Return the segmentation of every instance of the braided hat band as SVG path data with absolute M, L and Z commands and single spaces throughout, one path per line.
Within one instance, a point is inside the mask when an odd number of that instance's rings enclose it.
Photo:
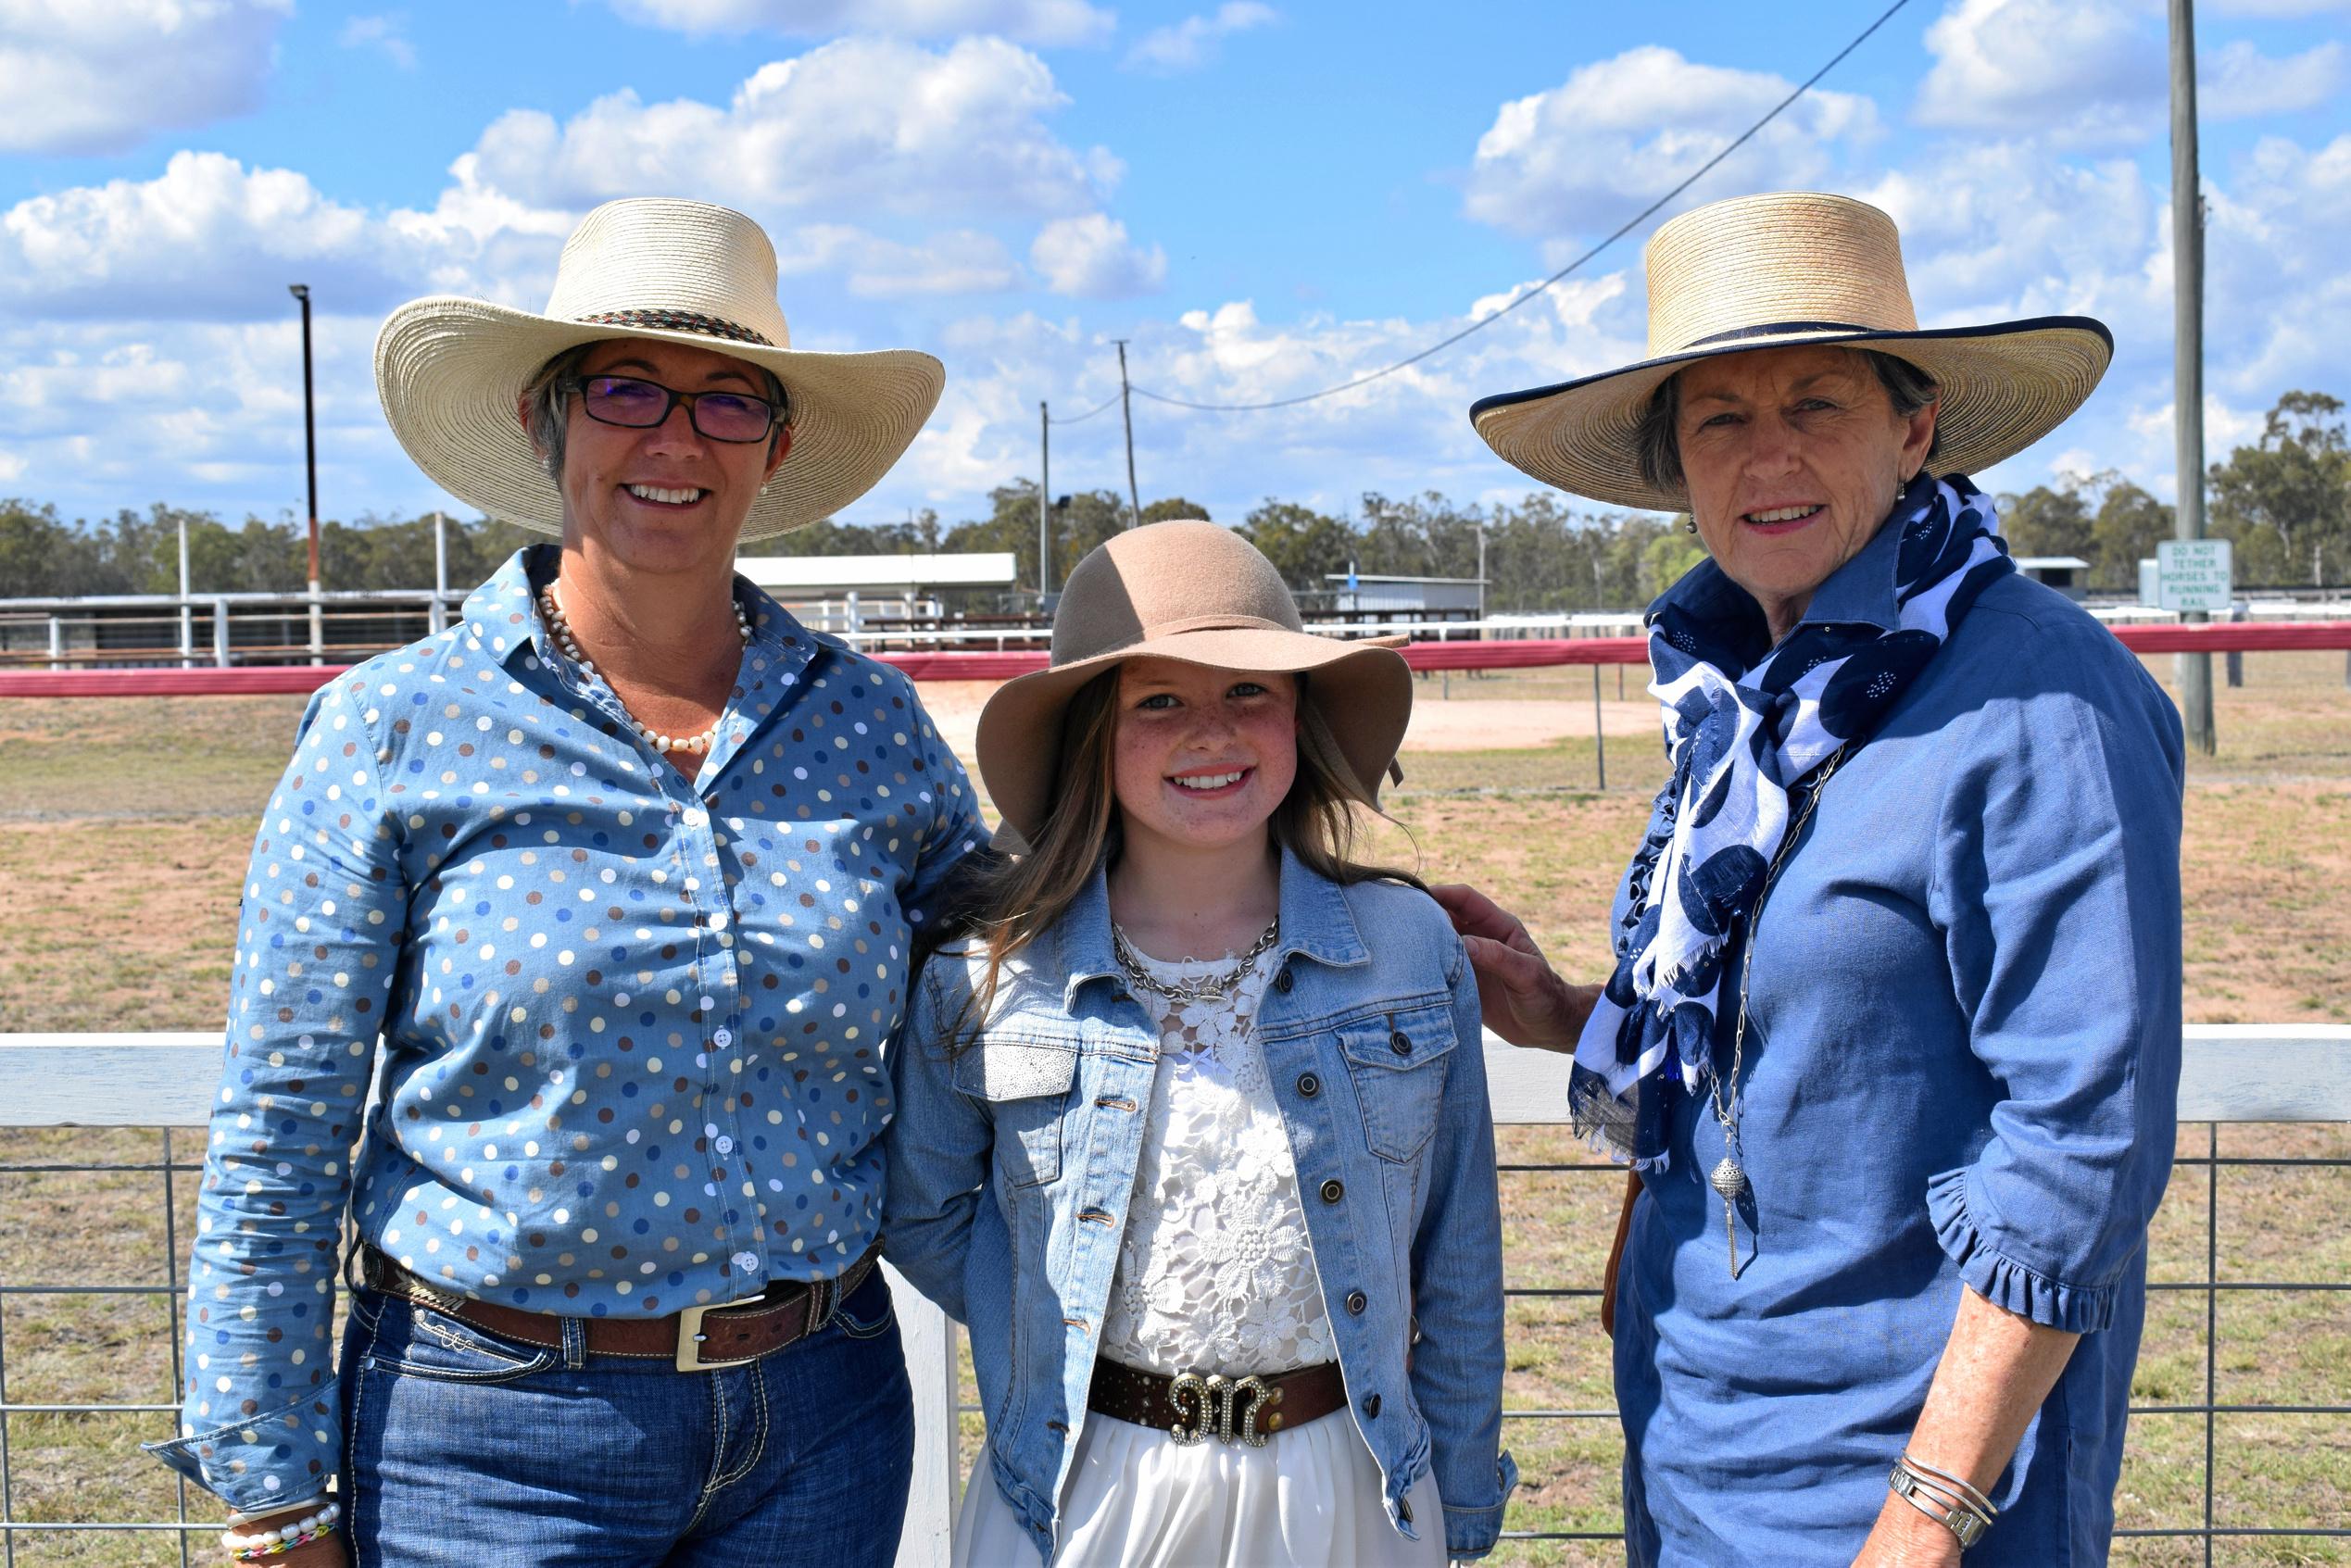
M 593 313 L 577 318 L 582 321 L 693 333 L 771 347 L 774 346 L 771 339 L 754 330 L 719 318 L 682 309 L 632 308 Z

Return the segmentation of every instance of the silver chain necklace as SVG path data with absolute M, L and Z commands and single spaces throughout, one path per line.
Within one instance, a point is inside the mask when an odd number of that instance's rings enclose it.
M 1728 1093 L 1723 1073 L 1710 1071 L 1707 1078 L 1712 1108 L 1724 1135 L 1725 1155 L 1709 1174 L 1708 1183 L 1724 1201 L 1730 1276 L 1736 1281 L 1741 1272 L 1736 1231 L 1735 1204 L 1749 1187 L 1749 1180 L 1737 1158 L 1741 1148 L 1739 1126 L 1744 1042 L 1748 1021 L 1748 988 L 1760 916 L 1777 875 L 1818 802 L 1823 788 L 1845 758 L 1842 749 L 1822 765 L 1799 814 L 1789 826 L 1747 922 Z
M 1236 995 L 1242 980 L 1259 958 L 1271 949 L 1278 935 L 1279 920 L 1277 915 L 1249 950 L 1239 956 L 1231 969 L 1173 982 L 1164 981 L 1150 972 L 1122 928 L 1113 922 L 1114 954 L 1121 967 L 1134 984 L 1177 1002 L 1212 1003 Z M 1189 964 L 1201 961 L 1188 958 L 1179 961 Z

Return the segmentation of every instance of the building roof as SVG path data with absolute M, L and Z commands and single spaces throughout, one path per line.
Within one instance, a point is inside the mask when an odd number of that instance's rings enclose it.
M 1471 578 L 1434 577 L 1361 573 L 1354 574 L 1355 582 L 1365 583 L 1429 584 L 1477 585 L 1481 580 Z M 1346 572 L 1325 573 L 1327 581 L 1342 583 L 1349 582 L 1351 574 Z
M 1016 558 L 1012 552 L 961 552 L 930 554 L 737 556 L 735 570 L 764 589 L 773 591 L 911 593 L 941 588 L 1012 586 L 1016 579 Z
M 2068 556 L 2048 556 L 2044 557 L 2015 558 L 2015 566 L 2025 571 L 2046 570 L 2067 570 L 2084 571 L 2090 568 L 2091 562 L 2077 557 Z

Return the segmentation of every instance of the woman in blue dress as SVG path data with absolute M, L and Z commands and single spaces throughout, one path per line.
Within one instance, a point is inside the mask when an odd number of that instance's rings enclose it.
M 1919 331 L 1890 219 L 1843 197 L 1773 194 L 1702 207 L 1661 228 L 1648 250 L 1651 358 L 1628 369 L 1479 402 L 1472 420 L 1498 454 L 1547 483 L 1616 504 L 1687 513 L 1709 556 L 1650 608 L 1650 646 L 1672 769 L 1611 912 L 1616 967 L 1603 987 L 1571 986 L 1546 965 L 1520 922 L 1469 888 L 1439 890 L 1468 940 L 1489 1024 L 1519 1043 L 1573 1051 L 1575 1118 L 1635 1167 L 1613 1301 L 1628 1557 L 1634 1564 L 2005 1564 L 2034 1568 L 2106 1561 L 2131 1377 L 2144 1318 L 2146 1230 L 2171 1166 L 2180 1045 L 2181 736 L 2177 713 L 2137 660 L 2079 607 L 2014 570 L 1990 498 L 1966 478 L 2047 434 L 2089 395 L 2111 354 L 2106 329 L 2077 316 Z

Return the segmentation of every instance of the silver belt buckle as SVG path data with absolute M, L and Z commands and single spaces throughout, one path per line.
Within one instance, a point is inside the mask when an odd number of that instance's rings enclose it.
M 716 1361 L 705 1360 L 699 1351 L 706 1337 L 702 1328 L 703 1320 L 709 1312 L 744 1305 L 760 1298 L 752 1298 L 738 1301 L 685 1308 L 680 1311 L 674 1361 L 676 1371 L 685 1372 L 724 1370 L 748 1364 L 759 1359 L 755 1356 Z
M 1229 1447 L 1235 1440 L 1237 1415 L 1240 1442 L 1252 1447 L 1265 1447 L 1271 1434 L 1258 1432 L 1255 1420 L 1272 1393 L 1267 1384 L 1253 1374 L 1234 1381 L 1219 1374 L 1206 1376 L 1188 1371 L 1171 1381 L 1169 1399 L 1177 1414 L 1169 1430 L 1174 1441 L 1182 1447 L 1201 1443 L 1212 1433 Z

